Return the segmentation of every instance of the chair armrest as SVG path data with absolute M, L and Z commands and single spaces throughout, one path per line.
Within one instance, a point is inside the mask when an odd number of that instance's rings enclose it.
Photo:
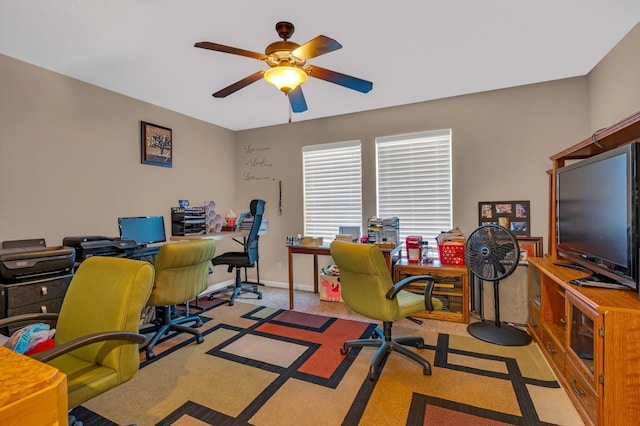
M 231 239 L 241 245 L 246 249 L 246 241 L 241 241 L 235 238 L 233 238 Z
M 390 300 L 394 299 L 400 290 L 401 290 L 408 285 L 416 281 L 426 281 L 424 292 L 425 302 L 425 310 L 430 311 L 434 310 L 432 299 L 432 295 L 434 284 L 434 280 L 432 276 L 428 275 L 415 275 L 413 276 L 408 276 L 395 284 L 389 291 L 386 295 L 386 298 Z
M 146 340 L 145 336 L 141 334 L 130 332 L 102 332 L 85 336 L 69 341 L 50 350 L 33 354 L 31 357 L 42 362 L 47 362 L 71 351 L 94 343 L 115 340 L 127 341 L 132 343 L 143 344 Z
M 10 325 L 23 322 L 30 322 L 57 321 L 59 313 L 28 313 L 5 318 L 0 320 L 0 327 L 4 327 Z

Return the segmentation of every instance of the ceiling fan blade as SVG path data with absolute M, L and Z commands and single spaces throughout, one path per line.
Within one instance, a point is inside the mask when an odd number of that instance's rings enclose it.
M 298 86 L 296 89 L 289 91 L 287 95 L 292 109 L 292 112 L 296 113 L 300 113 L 305 111 L 308 109 L 304 95 L 301 86 Z
M 368 81 L 330 70 L 316 66 L 308 66 L 304 69 L 310 76 L 343 86 L 363 93 L 367 93 L 372 89 L 373 83 Z
M 264 76 L 265 70 L 261 70 L 244 78 L 228 86 L 213 94 L 214 97 L 219 98 L 223 98 L 259 80 Z
M 302 45 L 291 52 L 293 56 L 306 61 L 307 60 L 342 48 L 342 45 L 334 39 L 321 35 L 320 35 L 315 38 Z
M 223 45 L 211 42 L 198 42 L 193 46 L 200 48 L 234 54 L 252 58 L 260 60 L 266 60 L 267 56 L 265 54 L 246 50 Z

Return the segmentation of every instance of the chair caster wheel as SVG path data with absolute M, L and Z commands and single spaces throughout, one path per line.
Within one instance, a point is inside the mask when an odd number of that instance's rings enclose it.
M 156 354 L 152 352 L 147 352 L 146 355 L 147 360 L 148 360 L 152 359 L 156 357 Z
M 350 350 L 343 348 L 345 347 L 341 347 L 340 349 L 340 353 L 343 355 L 346 355 L 349 351 Z
M 229 301 L 228 305 L 231 306 L 235 305 L 234 304 L 234 301 Z
M 196 342 L 198 343 L 196 344 L 200 344 L 204 342 L 204 337 L 197 337 Z
M 375 382 L 378 380 L 379 376 L 379 372 L 377 372 L 370 370 L 369 374 L 368 376 L 371 381 Z
M 262 295 L 258 295 L 257 299 L 260 300 L 262 299 Z

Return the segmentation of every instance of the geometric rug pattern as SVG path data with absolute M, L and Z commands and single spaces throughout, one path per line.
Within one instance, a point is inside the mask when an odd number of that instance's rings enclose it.
M 489 344 L 473 338 L 394 327 L 394 335 L 421 334 L 427 347 L 418 351 L 432 363 L 432 376 L 423 376 L 421 366 L 396 353 L 390 355 L 377 382 L 370 381 L 367 376 L 374 348 L 354 348 L 345 356 L 339 353 L 344 340 L 370 336 L 375 324 L 239 303 L 231 307 L 222 301 L 219 305 L 214 299 L 211 309 L 202 313 L 205 342 L 198 345 L 192 335 L 171 337 L 157 345 L 156 358 L 142 363 L 140 371 L 132 380 L 86 403 L 72 412 L 87 426 L 94 424 L 185 425 L 506 425 L 582 424 L 571 412 L 564 415 L 561 408 L 571 404 L 534 343 L 524 347 L 507 347 Z

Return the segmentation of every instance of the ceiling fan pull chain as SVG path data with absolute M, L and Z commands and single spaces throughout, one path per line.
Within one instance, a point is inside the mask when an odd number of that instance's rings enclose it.
M 290 124 L 292 121 L 292 109 L 291 104 L 290 102 L 288 93 L 285 93 L 286 99 L 287 97 L 288 112 L 289 116 L 288 123 Z

